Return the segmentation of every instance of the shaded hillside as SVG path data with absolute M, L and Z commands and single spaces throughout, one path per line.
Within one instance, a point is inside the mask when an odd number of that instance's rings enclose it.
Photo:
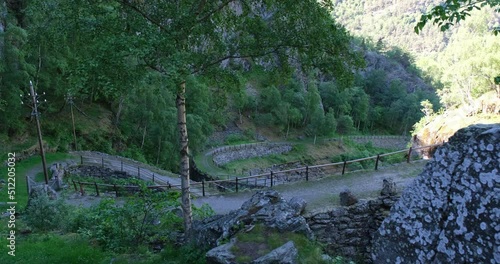
M 366 78 L 374 71 L 377 70 L 385 72 L 387 78 L 388 84 L 393 81 L 400 81 L 405 87 L 407 92 L 412 93 L 421 90 L 434 92 L 434 88 L 430 84 L 426 83 L 414 66 L 412 58 L 407 54 L 395 49 L 394 52 L 385 54 L 374 51 L 366 50 L 364 54 L 364 58 L 366 63 L 366 68 L 360 71 L 361 75 Z M 393 55 L 393 58 L 389 57 Z

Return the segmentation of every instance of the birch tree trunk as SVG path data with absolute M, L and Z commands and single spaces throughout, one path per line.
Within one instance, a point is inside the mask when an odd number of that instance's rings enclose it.
M 186 122 L 185 92 L 185 82 L 180 83 L 180 88 L 177 94 L 176 102 L 178 115 L 178 124 L 180 144 L 180 151 L 181 161 L 180 165 L 181 185 L 182 192 L 181 201 L 181 205 L 183 212 L 183 216 L 186 240 L 189 240 L 191 236 L 192 224 L 191 197 L 190 199 L 190 186 L 188 146 L 188 138 Z

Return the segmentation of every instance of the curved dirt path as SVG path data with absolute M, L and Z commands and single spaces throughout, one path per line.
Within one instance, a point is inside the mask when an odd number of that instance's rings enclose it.
M 277 185 L 272 187 L 282 194 L 285 199 L 289 199 L 293 197 L 303 197 L 307 202 L 306 212 L 311 212 L 337 206 L 339 198 L 339 193 L 348 188 L 356 197 L 363 199 L 377 196 L 382 187 L 382 181 L 386 178 L 391 178 L 396 184 L 399 191 L 401 191 L 412 182 L 415 177 L 422 171 L 427 161 L 422 160 L 409 163 L 402 163 L 383 167 L 376 171 L 370 170 L 351 172 L 344 175 L 336 175 L 325 177 L 319 180 L 303 181 L 292 183 Z M 240 208 L 243 203 L 253 195 L 256 191 L 243 191 L 245 192 L 232 193 L 202 197 L 193 197 L 193 205 L 200 206 L 206 203 L 210 205 L 217 214 L 224 214 Z M 66 197 L 69 204 L 88 206 L 99 202 L 100 198 L 92 195 L 81 196 L 79 193 Z M 28 176 L 34 179 L 35 175 L 41 171 L 41 165 L 38 165 L 29 170 Z M 117 157 L 112 163 L 114 168 L 120 167 L 121 160 Z M 70 160 L 67 159 L 54 162 L 64 162 Z M 171 177 L 165 176 L 164 180 L 168 179 L 172 180 Z M 94 157 L 98 158 L 99 154 L 93 154 Z M 106 158 L 111 159 L 112 156 L 106 155 Z M 194 194 L 198 191 L 193 188 Z M 158 175 L 154 177 L 159 177 L 162 175 Z
M 285 199 L 289 199 L 296 196 L 304 198 L 307 202 L 306 212 L 311 212 L 337 206 L 339 198 L 339 193 L 348 188 L 357 198 L 364 198 L 377 197 L 382 187 L 383 178 L 390 178 L 396 183 L 396 187 L 401 191 L 412 182 L 415 177 L 422 171 L 427 161 L 422 160 L 409 163 L 404 163 L 383 167 L 376 171 L 360 171 L 338 175 L 330 176 L 317 180 L 306 182 L 305 181 L 288 184 L 278 185 L 273 188 L 282 194 Z M 242 204 L 252 196 L 255 191 L 244 192 L 213 196 L 196 198 L 193 202 L 195 205 L 200 206 L 205 203 L 209 204 L 217 214 L 224 214 L 236 209 L 240 208 Z

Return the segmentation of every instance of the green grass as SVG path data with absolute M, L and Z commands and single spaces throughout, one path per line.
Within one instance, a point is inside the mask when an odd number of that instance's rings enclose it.
M 7 255 L 8 249 L 4 247 L 0 255 L 0 263 L 18 263 L 20 264 L 29 263 L 38 264 L 36 263 L 67 264 L 73 263 L 78 264 L 90 263 L 88 264 L 101 263 L 109 263 L 112 257 L 91 245 L 86 241 L 76 234 L 60 235 L 47 233 L 47 234 L 22 236 L 18 235 L 16 239 L 16 245 L 15 256 Z
M 15 164 L 15 182 L 16 186 L 15 191 L 15 200 L 17 204 L 16 210 L 22 210 L 26 206 L 28 199 L 26 177 L 26 175 L 29 171 L 37 166 L 41 166 L 41 157 L 37 155 L 16 163 Z M 57 161 L 71 158 L 70 154 L 64 153 L 47 153 L 46 156 L 47 166 L 50 166 L 51 163 Z M 8 193 L 7 194 L 8 188 L 7 184 L 0 185 L 0 202 L 6 202 Z M 0 169 L 2 170 L 1 175 L 1 179 L 7 182 L 7 168 L 4 164 Z M 3 211 L 6 205 L 0 205 L 0 209 Z M 42 180 L 43 182 L 43 173 L 41 173 Z
M 293 241 L 299 253 L 298 258 L 298 263 L 331 263 L 324 261 L 321 257 L 323 253 L 322 247 L 317 243 L 310 240 L 304 235 L 290 232 L 280 232 L 274 229 L 269 228 L 262 225 L 256 225 L 250 232 L 241 232 L 236 235 L 237 240 L 231 251 L 235 254 L 237 263 L 246 263 L 266 254 L 290 241 Z M 336 263 L 344 263 L 342 262 L 333 262 Z M 336 258 L 340 260 L 342 258 Z
M 35 179 L 36 182 L 44 182 L 45 178 L 45 177 L 43 172 L 40 172 L 36 174 L 34 179 Z

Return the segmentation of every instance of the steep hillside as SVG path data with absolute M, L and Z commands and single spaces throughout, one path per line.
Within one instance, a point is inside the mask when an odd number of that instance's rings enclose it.
M 458 129 L 474 123 L 486 123 L 497 122 L 500 111 L 500 89 L 494 78 L 500 75 L 500 46 L 499 39 L 491 33 L 491 29 L 500 24 L 500 13 L 488 7 L 484 7 L 480 10 L 473 10 L 466 19 L 444 32 L 440 32 L 437 26 L 429 23 L 419 35 L 415 34 L 414 28 L 421 15 L 443 1 L 406 0 L 400 1 L 378 1 L 344 0 L 337 1 L 333 13 L 337 20 L 353 34 L 359 37 L 362 44 L 373 49 L 390 54 L 392 50 L 406 51 L 415 68 L 436 88 L 442 110 L 435 114 L 436 102 L 426 102 L 422 104 L 427 116 L 415 128 L 415 134 L 428 143 L 445 140 Z M 388 74 L 390 70 L 384 69 Z
M 416 35 L 413 28 L 423 12 L 438 4 L 440 0 L 405 0 L 399 1 L 391 0 L 387 1 L 383 0 L 337 0 L 333 13 L 334 17 L 342 24 L 353 34 L 360 37 L 367 38 L 383 49 L 384 45 L 395 46 L 408 51 L 413 54 L 423 54 L 442 51 L 446 45 L 450 32 L 444 33 L 440 32 L 437 28 L 432 26 L 426 27 L 420 35 Z

